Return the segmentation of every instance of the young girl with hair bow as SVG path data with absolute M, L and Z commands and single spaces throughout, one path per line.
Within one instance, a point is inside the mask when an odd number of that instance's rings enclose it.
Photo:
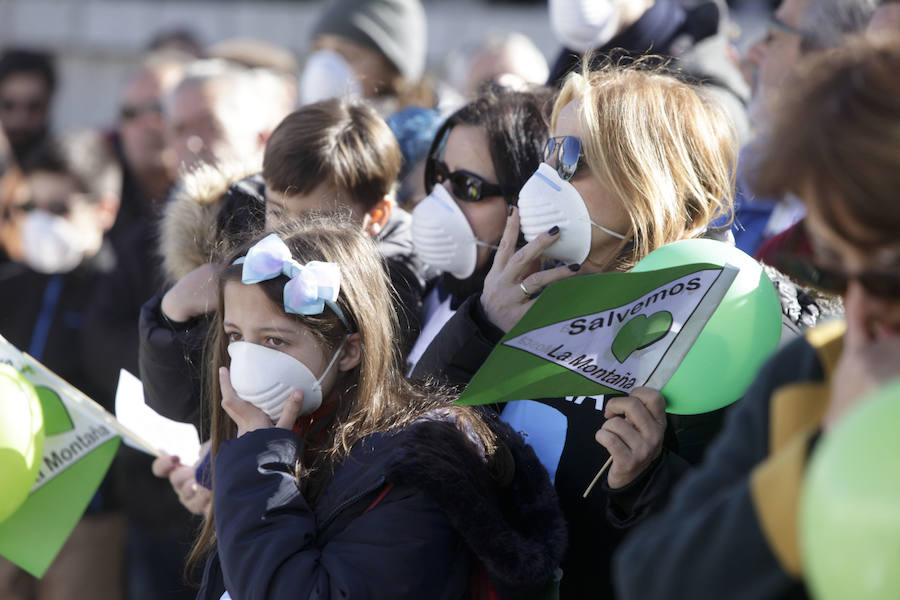
M 220 274 L 219 305 L 209 346 L 211 377 L 213 507 L 190 557 L 188 568 L 207 556 L 199 598 L 475 598 L 492 591 L 499 598 L 546 598 L 565 544 L 565 525 L 550 481 L 534 455 L 508 427 L 469 408 L 451 406 L 439 391 L 416 389 L 403 378 L 396 346 L 396 319 L 377 249 L 357 227 L 324 216 L 290 226 L 238 250 Z

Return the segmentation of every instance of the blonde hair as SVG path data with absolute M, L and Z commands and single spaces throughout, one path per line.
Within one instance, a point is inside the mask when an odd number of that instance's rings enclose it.
M 725 225 L 731 222 L 737 142 L 734 128 L 725 110 L 699 87 L 683 82 L 646 60 L 638 60 L 628 65 L 608 63 L 595 71 L 589 71 L 590 57 L 586 57 L 581 72 L 568 75 L 554 106 L 550 124 L 554 130 L 562 108 L 573 102 L 580 102 L 578 117 L 583 133 L 582 146 L 587 166 L 630 217 L 633 235 L 633 248 L 619 259 L 618 269 L 628 269 L 654 249 L 671 242 L 702 235 L 711 221 L 727 215 Z
M 337 263 L 341 272 L 341 285 L 337 304 L 348 321 L 348 328 L 330 308 L 317 315 L 288 315 L 306 327 L 330 353 L 336 352 L 342 339 L 354 331 L 360 335 L 361 359 L 358 366 L 341 374 L 324 403 L 332 403 L 337 407 L 325 441 L 316 446 L 308 440 L 307 455 L 309 460 L 295 466 L 297 482 L 307 493 L 311 482 L 319 488 L 311 492 L 314 497 L 335 467 L 358 441 L 372 433 L 396 430 L 420 419 L 427 418 L 453 423 L 473 441 L 482 455 L 489 456 L 495 451 L 495 436 L 477 412 L 467 407 L 451 406 L 448 392 L 434 387 L 416 387 L 404 378 L 397 343 L 398 327 L 390 283 L 375 243 L 344 215 L 314 215 L 285 225 L 275 231 L 291 251 L 292 257 L 302 264 L 314 260 Z M 224 332 L 224 285 L 231 281 L 240 282 L 241 266 L 232 263 L 260 239 L 256 236 L 233 252 L 220 276 L 219 305 L 207 345 L 206 380 L 210 383 L 207 400 L 211 416 L 211 457 L 215 456 L 222 442 L 236 436 L 236 426 L 221 407 L 221 392 L 216 375 L 219 367 L 228 364 L 227 336 Z M 190 575 L 193 566 L 215 545 L 214 523 L 211 515 L 205 522 L 189 558 L 185 573 Z M 258 284 L 271 301 L 281 308 L 286 277 L 281 276 Z

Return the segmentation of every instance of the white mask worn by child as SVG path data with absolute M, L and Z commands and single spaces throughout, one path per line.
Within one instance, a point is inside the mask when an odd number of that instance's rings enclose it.
M 321 377 L 317 378 L 304 363 L 283 352 L 248 342 L 234 342 L 228 345 L 228 351 L 231 358 L 230 377 L 232 386 L 240 399 L 250 403 L 264 411 L 273 421 L 277 422 L 290 395 L 294 389 L 304 392 L 301 415 L 307 415 L 318 409 L 322 402 L 322 392 L 321 383 L 334 365 L 342 350 L 346 341 L 346 336 L 336 351 Z
M 625 239 L 624 235 L 615 232 L 592 221 L 583 199 L 572 184 L 562 179 L 554 168 L 546 163 L 541 163 L 537 171 L 526 181 L 519 194 L 518 206 L 520 217 L 520 227 L 527 242 L 531 241 L 554 226 L 560 226 L 559 239 L 543 252 L 545 256 L 568 263 L 582 264 L 590 252 L 591 242 L 591 227 L 596 227 L 608 234 L 619 239 Z
M 22 230 L 23 260 L 29 267 L 38 272 L 48 274 L 67 273 L 73 270 L 83 261 L 85 253 L 84 239 L 75 226 L 63 217 L 41 210 L 34 210 L 25 217 Z
M 331 50 L 318 50 L 309 55 L 299 81 L 299 104 L 303 105 L 337 97 L 362 97 L 362 87 L 352 68 L 340 54 Z
M 417 254 L 425 263 L 450 274 L 459 279 L 466 279 L 474 273 L 477 260 L 477 246 L 483 246 L 497 250 L 497 246 L 477 240 L 464 214 L 445 187 L 436 183 L 431 194 L 414 207 L 412 232 L 414 246 Z
M 567 48 L 581 53 L 601 47 L 614 38 L 618 31 L 622 0 L 550 0 L 549 7 L 551 26 L 558 40 Z

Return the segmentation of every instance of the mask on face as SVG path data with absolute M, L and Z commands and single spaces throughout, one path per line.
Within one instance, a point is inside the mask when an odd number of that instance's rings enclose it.
M 277 350 L 248 342 L 234 342 L 228 345 L 228 351 L 231 358 L 230 375 L 232 385 L 239 398 L 256 406 L 262 410 L 275 422 L 281 417 L 285 403 L 294 389 L 302 391 L 304 395 L 303 403 L 300 415 L 307 415 L 318 409 L 322 402 L 322 392 L 321 383 L 327 375 L 339 356 L 346 341 L 346 337 L 341 343 L 322 375 L 318 380 L 306 365 L 293 357 Z
M 617 33 L 620 19 L 620 0 L 550 0 L 549 6 L 551 25 L 558 39 L 565 47 L 582 53 L 602 46 L 611 40 Z
M 319 50 L 312 53 L 309 57 L 300 78 L 299 87 L 300 104 L 303 105 L 335 97 L 362 97 L 362 88 L 353 70 L 344 58 L 337 52 L 330 50 Z
M 465 216 L 450 194 L 443 185 L 438 184 L 433 187 L 432 193 L 420 202 L 413 211 L 413 241 L 417 255 L 426 263 L 459 279 L 467 279 L 475 270 L 477 259 L 477 245 L 496 249 L 496 246 L 477 240 Z
M 28 266 L 37 272 L 49 274 L 70 272 L 82 262 L 85 252 L 84 241 L 77 228 L 65 218 L 42 210 L 34 210 L 25 217 L 22 233 L 23 249 L 23 259 Z
M 531 241 L 554 226 L 559 226 L 560 230 L 559 239 L 544 252 L 545 256 L 568 263 L 583 263 L 588 256 L 591 246 L 591 227 L 597 227 L 605 233 L 623 240 L 625 236 L 595 223 L 591 219 L 583 199 L 572 184 L 562 179 L 554 168 L 543 162 L 534 174 L 526 181 L 519 194 L 518 206 L 520 217 L 520 227 L 527 241 Z

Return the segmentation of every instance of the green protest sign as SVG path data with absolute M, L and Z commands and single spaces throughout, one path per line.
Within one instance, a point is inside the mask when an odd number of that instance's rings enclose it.
M 118 425 L 112 417 L 80 392 L 31 357 L 21 352 L 0 335 L 0 362 L 28 381 L 34 389 L 42 412 L 43 442 L 41 455 L 35 465 L 27 496 L 17 509 L 0 522 L 0 554 L 35 576 L 40 578 L 48 568 L 84 512 L 110 465 L 120 443 Z
M 665 383 L 725 294 L 736 275 L 736 269 L 710 264 L 691 264 L 642 273 L 611 273 L 582 276 L 563 281 L 547 288 L 519 322 L 502 340 L 459 399 L 459 404 L 482 404 L 521 399 L 578 395 L 624 394 L 655 379 Z
M 671 414 L 699 414 L 726 406 L 741 396 L 764 359 L 776 348 L 781 332 L 781 308 L 775 289 L 757 262 L 733 246 L 713 240 L 697 239 L 675 242 L 653 251 L 629 273 L 608 273 L 575 277 L 549 286 L 514 328 L 502 339 L 457 402 L 461 404 L 484 404 L 529 399 L 627 394 L 635 387 L 646 386 L 661 390 Z

